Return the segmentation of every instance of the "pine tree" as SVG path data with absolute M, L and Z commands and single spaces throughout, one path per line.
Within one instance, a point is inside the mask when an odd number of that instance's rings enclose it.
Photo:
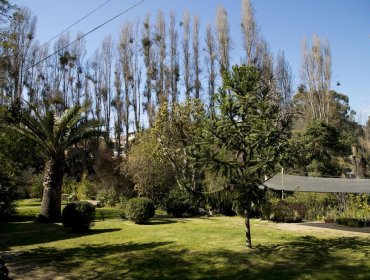
M 290 124 L 290 116 L 279 112 L 283 109 L 280 103 L 273 100 L 274 90 L 263 80 L 262 72 L 253 66 L 234 66 L 231 72 L 223 71 L 223 84 L 216 98 L 216 114 L 208 121 L 208 128 L 204 130 L 198 140 L 200 151 L 196 151 L 195 155 L 201 163 L 211 167 L 213 171 L 218 172 L 230 181 L 231 187 L 229 191 L 233 194 L 233 198 L 239 203 L 244 211 L 246 227 L 246 246 L 252 247 L 249 218 L 252 205 L 257 204 L 261 198 L 261 190 L 257 187 L 265 181 L 265 176 L 269 177 L 274 173 L 284 149 L 284 144 L 287 140 Z

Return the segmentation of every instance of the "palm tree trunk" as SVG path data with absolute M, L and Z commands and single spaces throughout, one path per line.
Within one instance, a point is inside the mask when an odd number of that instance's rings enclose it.
M 42 220 L 49 222 L 60 222 L 61 218 L 61 192 L 63 180 L 63 161 L 54 158 L 50 158 L 45 165 L 43 185 L 44 189 L 43 192 L 43 196 L 41 208 L 41 212 Z

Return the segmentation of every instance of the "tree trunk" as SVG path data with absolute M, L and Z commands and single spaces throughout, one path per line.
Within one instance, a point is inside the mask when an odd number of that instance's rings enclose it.
M 244 210 L 245 218 L 246 234 L 246 247 L 251 248 L 252 248 L 251 236 L 250 225 L 250 218 L 249 213 L 247 209 Z
M 48 160 L 45 166 L 43 184 L 43 196 L 41 208 L 41 215 L 43 221 L 52 222 L 61 222 L 61 192 L 63 180 L 63 161 L 52 158 Z

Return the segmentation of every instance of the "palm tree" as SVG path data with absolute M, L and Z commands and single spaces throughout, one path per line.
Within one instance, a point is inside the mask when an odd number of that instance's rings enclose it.
M 77 105 L 66 110 L 58 116 L 57 111 L 51 106 L 46 105 L 45 113 L 41 115 L 38 110 L 29 104 L 29 110 L 24 110 L 18 117 L 19 122 L 14 128 L 23 135 L 33 140 L 38 145 L 46 160 L 43 183 L 43 196 L 40 217 L 43 221 L 52 222 L 58 222 L 61 218 L 61 192 L 63 181 L 65 158 L 67 149 L 81 141 L 92 137 L 101 135 L 103 133 L 98 129 L 102 124 L 95 120 L 88 120 L 85 114 L 88 108 L 88 105 L 81 106 Z

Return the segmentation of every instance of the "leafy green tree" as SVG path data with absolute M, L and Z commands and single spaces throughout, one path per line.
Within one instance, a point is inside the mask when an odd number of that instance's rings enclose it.
M 38 171 L 42 169 L 43 163 L 40 153 L 34 142 L 22 136 L 16 131 L 12 130 L 5 125 L 9 117 L 9 112 L 5 106 L 0 106 L 0 215 L 2 218 L 6 218 L 12 213 L 15 208 L 14 200 L 18 197 L 19 190 L 29 183 L 24 180 L 25 175 L 21 173 L 26 173 L 30 170 L 34 171 Z
M 3 104 L 9 97 L 10 93 L 9 89 L 9 85 L 7 84 L 7 80 L 8 70 L 10 67 L 11 51 L 13 47 L 13 40 L 14 36 L 11 32 L 9 25 L 14 7 L 10 4 L 8 0 L 0 0 L 0 67 L 0 104 Z
M 98 193 L 97 196 L 103 203 L 113 206 L 125 199 L 131 198 L 135 196 L 133 177 L 127 172 L 127 160 L 114 157 L 113 151 L 108 147 L 104 147 L 104 143 L 99 144 L 99 150 L 96 156 L 94 156 L 93 171 L 93 179 L 94 185 Z
M 151 129 L 150 129 L 139 134 L 133 143 L 128 154 L 127 162 L 123 162 L 121 165 L 123 172 L 127 172 L 132 177 L 135 184 L 135 189 L 138 195 L 141 196 L 147 197 L 153 200 L 156 205 L 163 204 L 164 200 L 168 196 L 170 189 L 174 187 L 176 183 L 173 170 L 168 161 L 163 159 L 158 152 L 157 142 L 156 138 Z
M 43 165 L 43 161 L 38 148 L 35 144 L 33 140 L 25 137 L 18 132 L 11 128 L 6 125 L 10 120 L 12 114 L 18 113 L 14 111 L 13 112 L 9 111 L 6 106 L 0 106 L 0 128 L 1 126 L 0 135 L 0 161 L 3 162 L 3 161 L 13 165 L 15 169 L 22 170 L 26 170 L 27 168 L 31 168 L 37 171 L 41 170 Z M 15 111 L 16 109 L 14 106 L 13 108 Z
M 5 161 L 1 160 L 0 163 L 0 221 L 7 219 L 10 215 L 14 213 L 15 209 L 15 200 L 17 196 L 16 192 L 14 175 L 16 170 L 9 163 Z
M 366 121 L 365 132 L 365 136 L 367 141 L 370 141 L 370 117 L 369 115 L 367 122 Z
M 191 150 L 197 146 L 195 143 L 197 131 L 202 130 L 204 117 L 204 111 L 202 105 L 199 100 L 188 100 L 181 104 L 174 104 L 172 111 L 169 111 L 166 103 L 159 110 L 153 132 L 157 140 L 158 153 L 161 158 L 171 165 L 175 178 L 177 184 L 180 188 L 196 195 L 200 193 L 201 185 L 202 173 L 191 154 Z
M 328 112 L 328 120 L 321 119 L 316 120 L 310 113 L 310 108 L 311 104 L 306 90 L 304 86 L 300 86 L 298 92 L 293 99 L 293 108 L 295 113 L 294 126 L 296 129 L 293 134 L 289 165 L 294 165 L 293 172 L 298 173 L 307 174 L 311 176 L 334 175 L 341 175 L 341 171 L 345 169 L 351 169 L 360 177 L 364 176 L 366 167 L 366 159 L 364 146 L 367 143 L 363 141 L 364 132 L 360 124 L 355 121 L 356 112 L 349 107 L 349 97 L 332 89 L 329 93 L 329 101 L 330 109 Z M 352 147 L 351 165 L 348 158 L 351 154 Z
M 83 106 L 78 105 L 65 110 L 59 117 L 56 113 L 55 108 L 47 105 L 43 114 L 31 105 L 28 105 L 28 108 L 24 108 L 14 115 L 14 122 L 12 127 L 23 136 L 33 140 L 42 153 L 46 161 L 44 172 L 43 186 L 44 188 L 41 209 L 41 216 L 43 220 L 50 222 L 55 222 L 60 221 L 61 215 L 61 190 L 63 182 L 64 168 L 66 153 L 68 149 L 82 140 L 101 135 L 101 133 L 98 129 L 102 124 L 94 120 L 87 120 L 85 113 L 88 107 L 87 105 Z
M 286 165 L 286 169 L 288 173 L 292 173 L 313 176 L 319 176 L 328 175 L 337 176 L 341 175 L 341 171 L 338 161 L 338 157 L 348 155 L 350 154 L 350 144 L 348 139 L 342 135 L 340 133 L 334 126 L 329 124 L 324 121 L 314 121 L 309 123 L 303 131 L 294 131 L 292 139 L 290 141 L 290 148 L 285 161 Z
M 215 116 L 209 120 L 206 128 L 198 141 L 202 149 L 194 151 L 194 155 L 203 163 L 229 180 L 229 189 L 235 199 L 240 205 L 244 211 L 246 228 L 246 246 L 252 247 L 249 218 L 252 206 L 261 200 L 261 190 L 257 187 L 265 182 L 265 178 L 273 175 L 284 151 L 285 144 L 289 135 L 290 121 L 289 114 L 284 113 L 282 103 L 275 98 L 274 92 L 266 81 L 262 79 L 261 71 L 252 66 L 234 66 L 230 72 L 223 72 L 223 84 L 216 98 L 217 107 Z

